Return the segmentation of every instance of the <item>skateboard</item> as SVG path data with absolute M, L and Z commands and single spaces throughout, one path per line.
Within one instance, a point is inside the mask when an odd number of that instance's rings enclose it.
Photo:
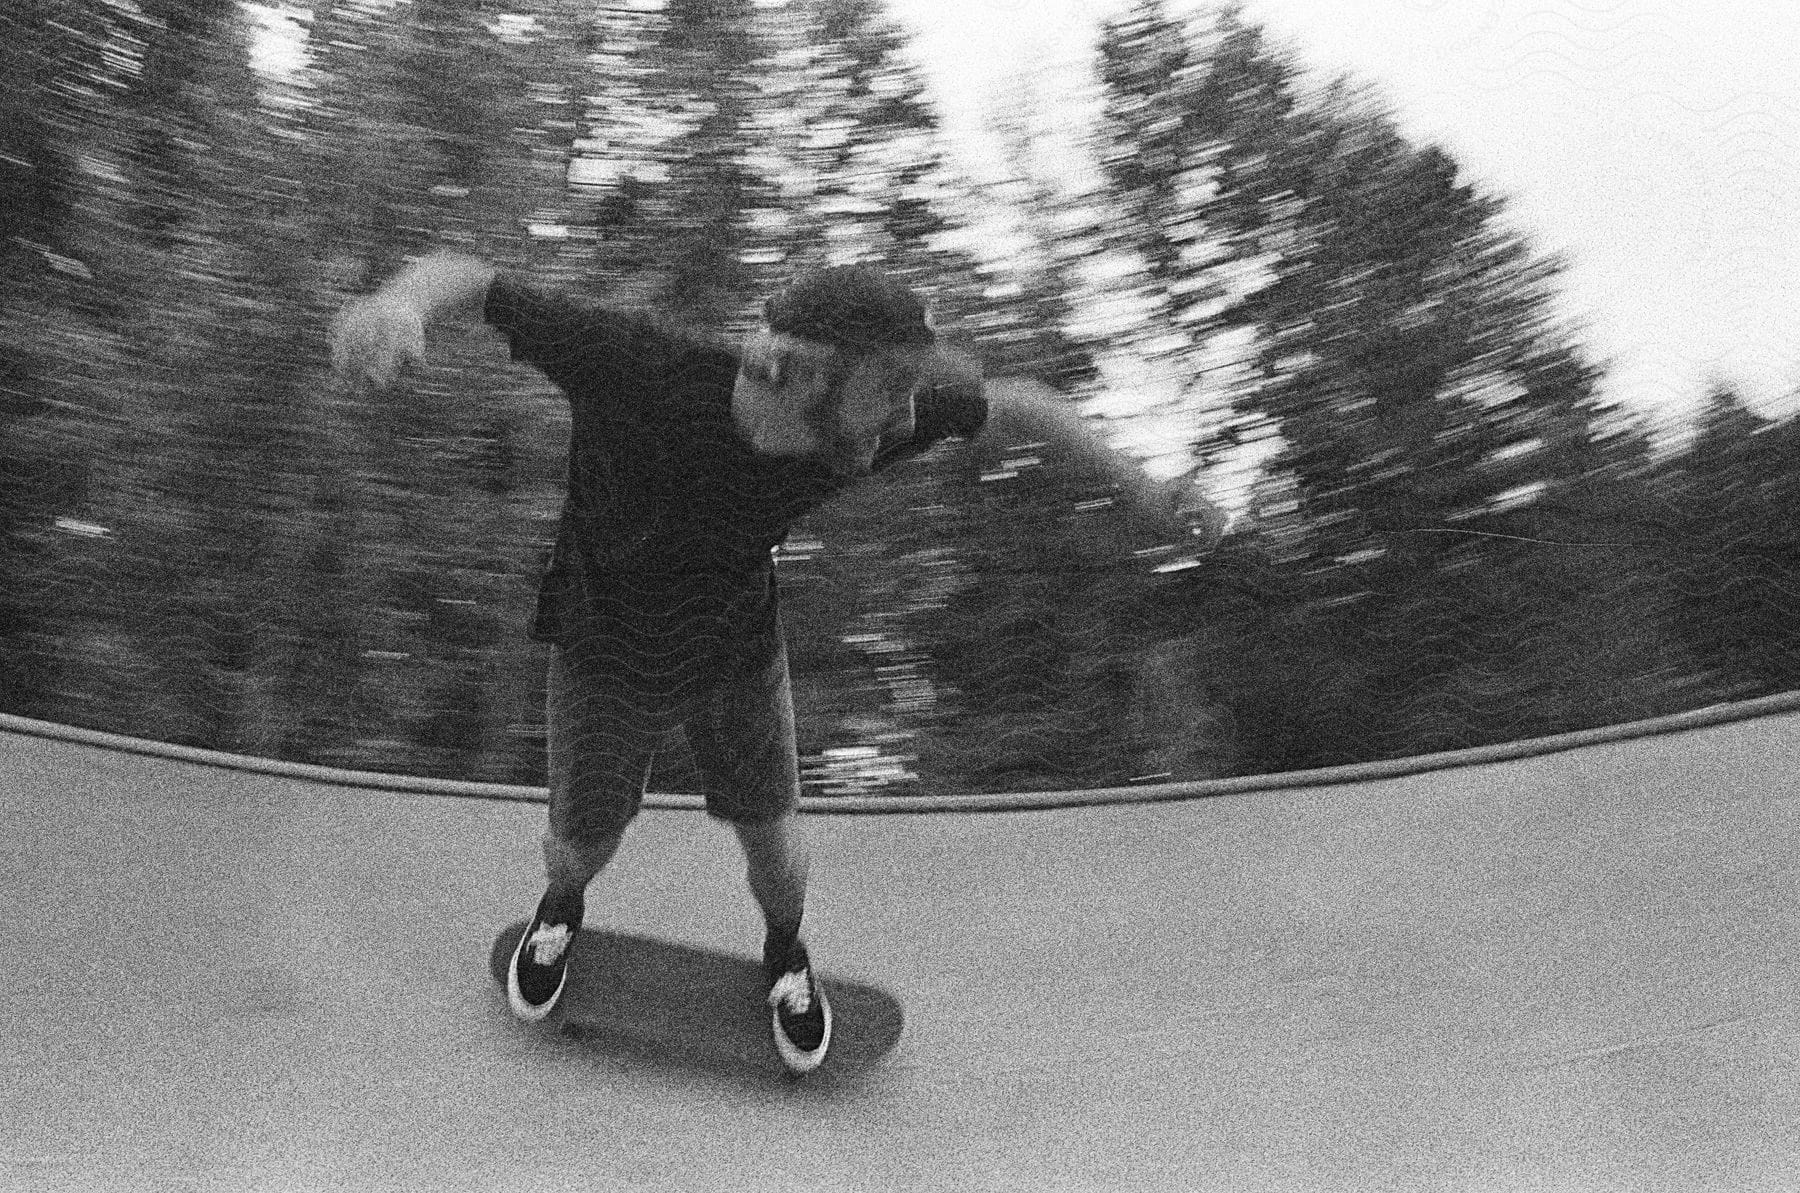
M 599 1052 L 680 1067 L 716 1071 L 785 1073 L 771 1038 L 770 1010 L 760 961 L 643 936 L 583 928 L 574 942 L 567 981 L 560 1002 L 545 1023 Z M 904 1016 L 898 1001 L 878 987 L 819 970 L 817 975 L 830 1001 L 834 1020 L 833 1039 L 825 1060 L 815 1074 L 849 1075 L 871 1067 L 895 1046 L 903 1032 Z M 502 929 L 490 952 L 490 973 L 503 990 L 511 957 L 528 924 L 519 921 Z

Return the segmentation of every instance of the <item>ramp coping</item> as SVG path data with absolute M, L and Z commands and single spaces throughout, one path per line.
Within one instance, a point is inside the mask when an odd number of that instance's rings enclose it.
M 1544 737 L 1392 759 L 1303 770 L 1214 779 L 1081 789 L 942 795 L 802 796 L 801 811 L 811 814 L 859 815 L 1021 811 L 1192 800 L 1263 791 L 1356 784 L 1460 767 L 1484 765 L 1655 735 L 1675 733 L 1736 721 L 1800 711 L 1800 689 L 1745 701 L 1717 704 L 1673 714 Z M 321 766 L 185 746 L 0 713 L 0 731 L 233 770 L 330 785 L 457 798 L 544 803 L 548 795 L 544 787 L 434 778 Z M 703 811 L 703 798 L 695 794 L 654 792 L 645 795 L 645 809 Z

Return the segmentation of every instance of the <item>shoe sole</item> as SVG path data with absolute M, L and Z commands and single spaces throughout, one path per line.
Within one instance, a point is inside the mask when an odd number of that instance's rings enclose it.
M 830 1004 L 825 995 L 822 983 L 816 983 L 818 998 L 823 1014 L 823 1032 L 819 1046 L 812 1051 L 804 1051 L 797 1048 L 788 1040 L 780 1025 L 779 1010 L 771 1011 L 771 1025 L 775 1046 L 782 1062 L 791 1074 L 803 1075 L 817 1069 L 824 1061 L 832 1039 L 833 1018 Z
M 540 1006 L 535 1006 L 524 998 L 518 982 L 518 968 L 523 949 L 530 936 L 528 932 L 521 935 L 508 967 L 506 989 L 509 1007 L 515 1016 L 524 1022 L 537 1022 L 547 1017 L 555 1008 L 567 983 L 568 971 L 566 960 L 558 984 L 547 1001 Z

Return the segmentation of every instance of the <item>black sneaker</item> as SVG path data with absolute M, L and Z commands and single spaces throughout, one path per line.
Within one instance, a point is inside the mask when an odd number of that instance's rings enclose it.
M 803 1074 L 817 1068 L 824 1060 L 831 1039 L 832 1015 L 823 988 L 813 976 L 805 946 L 795 941 L 784 962 L 777 964 L 765 963 L 770 985 L 768 1002 L 772 1010 L 772 1032 L 777 1051 L 790 1073 Z
M 554 1009 L 566 981 L 568 959 L 583 917 L 583 907 L 578 899 L 572 907 L 550 908 L 548 893 L 516 946 L 509 968 L 507 984 L 508 1002 L 515 1015 L 523 1020 L 534 1022 L 543 1019 Z

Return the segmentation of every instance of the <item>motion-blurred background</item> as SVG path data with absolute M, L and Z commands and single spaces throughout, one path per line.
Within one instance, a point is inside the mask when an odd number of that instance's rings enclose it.
M 1605 397 L 1605 371 L 1558 299 L 1564 271 L 1496 191 L 1443 148 L 1414 139 L 1376 89 L 1313 69 L 1244 10 L 1122 3 L 1095 29 L 1082 104 L 1051 103 L 1027 59 L 987 96 L 980 170 L 952 151 L 907 29 L 874 0 L 332 0 L 269 11 L 222 0 L 13 0 L 0 56 L 0 711 L 175 742 L 338 766 L 507 782 L 541 783 L 543 652 L 523 632 L 562 495 L 565 401 L 478 326 L 439 329 L 428 366 L 381 396 L 333 380 L 323 342 L 331 314 L 419 250 L 456 245 L 570 288 L 730 333 L 797 267 L 855 260 L 880 262 L 931 296 L 940 326 L 1010 384 L 1053 390 L 1163 478 L 1197 478 L 1234 517 L 1216 549 L 1141 545 L 1121 527 L 1113 483 L 1028 441 L 974 469 L 950 446 L 907 466 L 799 526 L 779 558 L 808 784 L 814 794 L 996 791 L 1161 782 L 1387 758 L 1577 729 L 1790 689 L 1800 682 L 1800 428 L 1719 380 L 1688 397 L 1697 414 L 1674 427 Z M 680 791 L 689 777 L 677 748 L 656 785 Z

